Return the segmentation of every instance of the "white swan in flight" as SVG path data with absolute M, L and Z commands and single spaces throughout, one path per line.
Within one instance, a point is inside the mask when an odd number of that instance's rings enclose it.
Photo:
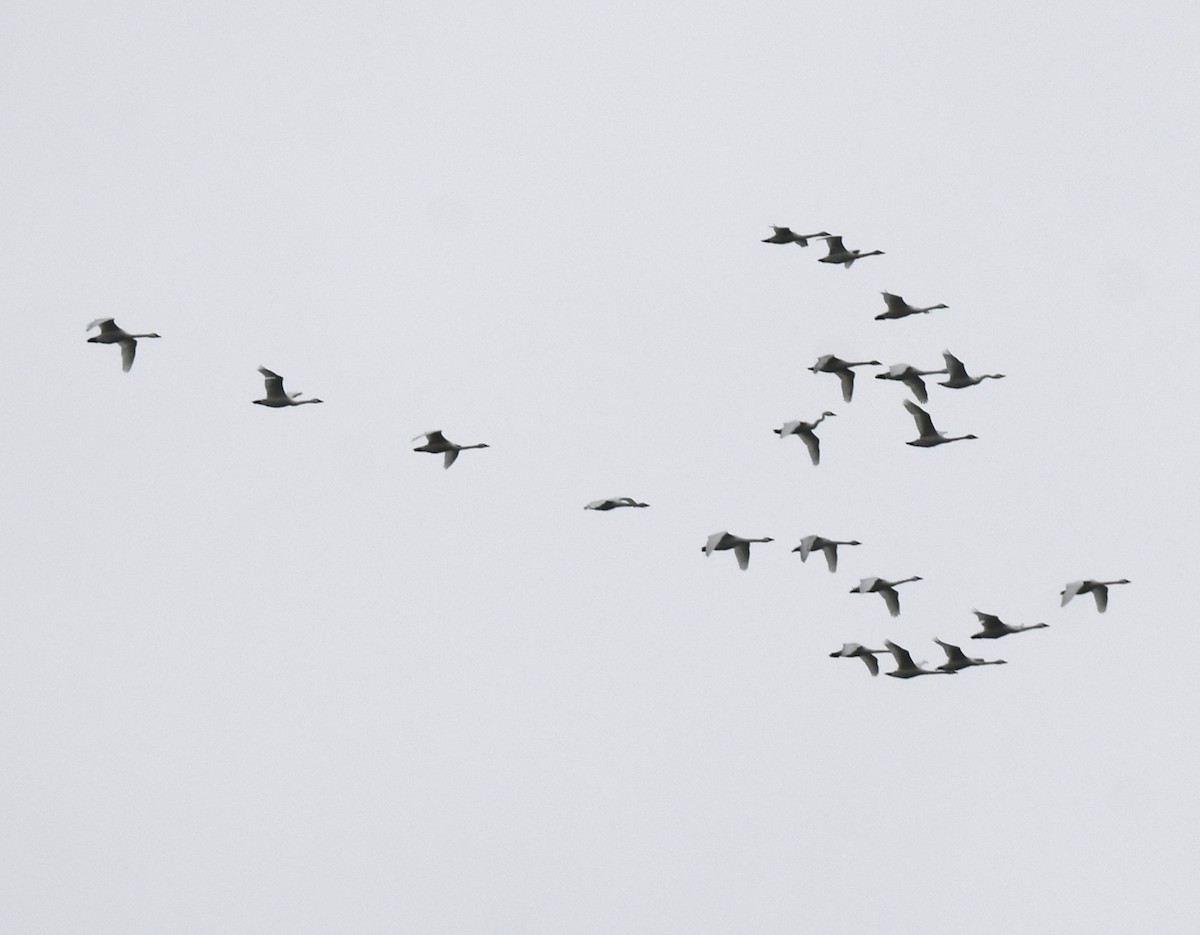
M 811 234 L 796 234 L 787 227 L 771 226 L 774 232 L 771 237 L 762 240 L 763 243 L 780 244 L 796 243 L 801 247 L 807 247 L 809 240 L 828 236 L 828 232 L 823 231 Z
M 901 382 L 909 388 L 918 402 L 927 403 L 928 396 L 926 387 L 922 377 L 928 375 L 948 373 L 945 369 L 931 370 L 922 370 L 907 364 L 902 363 L 891 365 L 886 373 L 876 374 L 876 379 L 896 381 Z
M 1005 374 L 985 374 L 975 377 L 969 375 L 961 361 L 947 350 L 942 353 L 946 366 L 946 370 L 940 371 L 948 373 L 948 380 L 939 382 L 940 386 L 955 389 L 964 388 L 977 385 L 986 379 L 999 379 L 1004 378 Z
M 750 544 L 758 542 L 764 543 L 774 541 L 771 537 L 755 538 L 747 538 L 734 535 L 722 530 L 709 536 L 706 544 L 701 550 L 708 557 L 715 551 L 734 550 L 740 569 L 747 570 L 750 556 Z
M 113 318 L 101 318 L 89 323 L 85 331 L 89 331 L 98 326 L 100 330 L 99 334 L 87 339 L 87 343 L 110 344 L 121 344 L 122 368 L 124 372 L 128 372 L 132 367 L 136 353 L 137 339 L 144 338 L 156 339 L 162 337 L 156 333 L 134 334 L 129 333 L 117 326 Z
M 1107 610 L 1108 592 L 1108 586 L 1131 583 L 1129 579 L 1122 579 L 1111 581 L 1101 581 L 1086 579 L 1068 583 L 1061 593 L 1062 597 L 1061 606 L 1065 606 L 1075 596 L 1092 592 L 1098 612 L 1103 613 Z
M 1006 660 L 985 660 L 966 656 L 960 647 L 935 638 L 934 642 L 942 648 L 947 657 L 947 662 L 937 668 L 947 671 L 956 671 L 966 668 L 976 666 L 1006 664 Z
M 917 314 L 927 314 L 933 310 L 950 308 L 943 303 L 927 307 L 915 307 L 906 302 L 902 297 L 885 291 L 881 293 L 887 306 L 887 311 L 875 316 L 875 320 L 885 320 L 902 318 Z
M 772 430 L 782 438 L 792 435 L 799 437 L 805 445 L 814 466 L 819 465 L 820 461 L 820 441 L 814 433 L 815 428 L 825 419 L 837 415 L 830 411 L 826 411 L 812 423 L 798 420 L 787 422 L 780 429 Z
M 856 540 L 841 541 L 828 539 L 817 535 L 804 536 L 799 545 L 791 551 L 800 553 L 801 562 L 806 562 L 809 555 L 815 551 L 821 551 L 825 556 L 830 573 L 837 572 L 838 558 L 837 547 L 840 545 L 857 546 L 862 544 Z
M 897 665 L 897 669 L 886 674 L 893 677 L 905 679 L 926 675 L 947 674 L 955 675 L 955 671 L 941 668 L 934 670 L 920 668 L 914 663 L 909 651 L 889 640 L 885 640 L 884 644 L 892 655 Z
M 879 663 L 874 656 L 890 652 L 886 649 L 880 650 L 869 649 L 857 643 L 844 643 L 842 649 L 828 654 L 832 658 L 860 658 L 866 665 L 872 676 L 877 676 L 879 669 Z
M 632 498 L 628 497 L 617 497 L 593 501 L 587 504 L 584 508 L 586 510 L 601 511 L 607 511 L 623 507 L 640 508 L 648 507 L 649 503 L 638 502 Z
M 960 440 L 978 439 L 976 435 L 970 434 L 959 436 L 947 436 L 937 431 L 927 411 L 908 400 L 904 400 L 904 405 L 908 412 L 913 416 L 919 431 L 919 438 L 905 443 L 911 446 L 920 447 L 932 447 Z
M 849 403 L 853 397 L 854 381 L 855 375 L 852 368 L 860 366 L 875 365 L 880 365 L 879 361 L 873 360 L 853 362 L 844 360 L 834 355 L 830 354 L 819 357 L 815 364 L 807 369 L 814 373 L 834 373 L 838 376 L 841 386 L 844 401 Z
M 487 444 L 483 443 L 468 445 L 459 445 L 446 439 L 441 430 L 435 430 L 414 436 L 412 440 L 426 438 L 426 443 L 413 449 L 415 452 L 444 453 L 444 469 L 448 469 L 455 461 L 461 451 L 465 450 L 491 447 Z
M 825 236 L 829 251 L 827 256 L 820 258 L 818 262 L 844 265 L 848 270 L 856 260 L 867 256 L 878 255 L 883 255 L 883 251 L 877 250 L 865 252 L 857 250 L 849 250 L 843 246 L 843 238 L 839 236 Z
M 298 393 L 287 394 L 283 386 L 283 377 L 259 365 L 258 372 L 264 377 L 266 394 L 265 398 L 251 401 L 255 404 L 273 408 L 280 408 L 310 404 L 321 404 L 323 400 L 316 398 L 301 400 L 296 397 L 304 394 Z
M 972 634 L 970 638 L 975 639 L 997 639 L 1012 634 L 1030 630 L 1049 627 L 1043 622 L 1025 625 L 1010 625 L 1003 622 L 998 616 L 973 610 L 972 612 L 979 620 L 984 628 L 978 633 Z
M 867 577 L 861 579 L 859 585 L 851 589 L 849 593 L 878 593 L 883 598 L 891 616 L 895 617 L 900 615 L 899 597 L 895 587 L 903 583 L 924 580 L 919 576 L 913 576 L 908 578 L 890 581 L 877 577 Z

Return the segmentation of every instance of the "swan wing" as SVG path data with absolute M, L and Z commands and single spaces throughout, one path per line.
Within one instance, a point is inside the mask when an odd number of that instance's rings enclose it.
M 821 549 L 826 559 L 828 567 L 830 572 L 836 572 L 838 563 L 837 543 L 826 543 Z
M 434 430 L 418 434 L 410 440 L 416 440 L 421 438 L 425 438 L 428 444 L 444 444 L 448 442 L 441 430 Z
M 1093 594 L 1098 612 L 1103 613 L 1107 610 L 1108 588 L 1104 585 L 1099 585 L 1093 589 Z
M 807 449 L 813 465 L 819 465 L 820 457 L 820 450 L 819 439 L 810 431 L 800 431 L 795 433 L 800 437 Z
M 903 313 L 907 311 L 908 307 L 906 302 L 900 296 L 883 291 L 882 295 L 890 313 Z
M 825 238 L 829 249 L 827 259 L 845 252 L 842 235 L 832 235 Z
M 942 648 L 946 655 L 948 662 L 955 663 L 970 663 L 968 658 L 959 646 L 947 643 L 935 638 L 935 642 Z
M 889 586 L 878 588 L 878 592 L 883 598 L 891 616 L 896 617 L 900 615 L 900 609 L 898 595 L 895 589 Z
M 122 363 L 122 368 L 124 372 L 128 372 L 131 368 L 135 359 L 136 349 L 136 340 L 129 338 L 119 342 L 121 347 Z
M 869 670 L 872 676 L 877 676 L 879 671 L 879 665 L 878 661 L 873 654 L 865 651 L 856 654 L 862 660 Z
M 271 371 L 264 367 L 260 366 L 257 371 L 264 377 L 266 395 L 268 399 L 289 399 L 283 388 L 283 378 L 279 375 Z
M 927 403 L 928 397 L 926 387 L 924 382 L 918 374 L 912 374 L 903 377 L 901 381 L 910 389 L 917 400 L 922 403 Z
M 904 400 L 904 405 L 906 409 L 913 417 L 916 423 L 920 436 L 925 437 L 935 436 L 938 434 L 928 413 L 920 407 L 908 400 Z
M 747 542 L 739 542 L 734 546 L 734 550 L 740 570 L 747 570 L 750 557 L 750 544 Z
M 116 332 L 120 330 L 115 324 L 114 318 L 102 318 L 94 320 L 87 325 L 85 331 L 89 331 L 99 326 L 102 334 L 108 334 Z
M 836 371 L 841 387 L 844 401 L 848 403 L 852 400 L 855 373 L 851 370 L 848 369 Z
M 1074 597 L 1081 592 L 1085 583 L 1083 580 L 1069 582 L 1062 593 L 1061 606 L 1066 606 L 1070 601 Z
M 444 453 L 444 469 L 449 469 L 458 457 L 459 449 L 455 448 L 449 448 Z
M 707 556 L 711 556 L 712 552 L 720 548 L 725 545 L 729 534 L 724 531 L 712 534 L 708 537 L 704 551 Z
M 886 640 L 884 644 L 892 655 L 896 662 L 898 670 L 911 669 L 916 668 L 912 658 L 910 652 L 889 640 Z
M 959 380 L 968 379 L 968 375 L 962 362 L 947 350 L 942 354 L 950 380 Z
M 800 543 L 799 549 L 802 562 L 806 562 L 809 555 L 814 547 L 818 537 L 814 535 L 810 535 L 803 538 Z

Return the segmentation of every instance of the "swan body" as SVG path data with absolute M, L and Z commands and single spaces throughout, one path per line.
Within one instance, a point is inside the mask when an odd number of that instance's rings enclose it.
M 852 400 L 854 385 L 854 367 L 872 365 L 877 366 L 881 363 L 876 360 L 853 362 L 843 360 L 835 355 L 823 355 L 808 369 L 814 373 L 834 373 L 838 376 L 841 386 L 844 401 L 848 403 Z
M 901 363 L 890 366 L 886 373 L 876 374 L 876 379 L 889 380 L 901 382 L 910 389 L 917 401 L 923 403 L 928 402 L 928 396 L 925 384 L 921 377 L 928 375 L 947 373 L 946 369 L 932 370 L 921 370 L 910 365 Z
M 961 361 L 947 350 L 942 353 L 946 366 L 944 372 L 948 373 L 948 379 L 939 383 L 940 386 L 955 389 L 964 388 L 977 385 L 986 379 L 999 379 L 1004 378 L 1005 374 L 985 374 L 975 377 L 969 375 Z
M 643 508 L 650 506 L 646 503 L 638 502 L 632 498 L 628 497 L 619 497 L 593 501 L 584 507 L 585 510 L 606 511 L 624 507 Z
M 935 638 L 934 642 L 942 648 L 947 657 L 947 662 L 937 668 L 946 671 L 956 671 L 966 668 L 976 666 L 1006 664 L 1006 660 L 986 660 L 968 657 L 963 652 L 959 646 L 947 643 Z
M 1127 579 L 1121 579 L 1113 581 L 1099 581 L 1087 579 L 1068 583 L 1061 593 L 1062 597 L 1061 606 L 1065 606 L 1075 596 L 1092 592 L 1098 612 L 1103 613 L 1107 610 L 1108 587 L 1112 585 L 1132 583 Z
M 415 435 L 412 440 L 416 440 L 422 437 L 426 439 L 426 443 L 413 449 L 415 452 L 444 453 L 444 469 L 448 469 L 455 461 L 461 451 L 465 450 L 491 447 L 487 444 L 483 443 L 468 445 L 459 445 L 446 439 L 441 430 L 436 430 Z
M 885 320 L 902 318 L 917 314 L 926 314 L 933 310 L 950 308 L 943 303 L 928 307 L 916 307 L 912 306 L 899 296 L 885 291 L 881 293 L 887 306 L 887 311 L 875 316 L 875 320 Z
M 828 236 L 828 232 L 823 231 L 811 234 L 796 234 L 787 227 L 781 227 L 772 225 L 773 235 L 761 241 L 762 243 L 781 244 L 797 243 L 801 247 L 807 247 L 809 240 Z
M 851 589 L 849 593 L 878 593 L 883 598 L 891 616 L 896 617 L 900 615 L 900 610 L 898 594 L 895 589 L 898 585 L 906 582 L 924 580 L 919 576 L 913 576 L 908 578 L 891 581 L 876 577 L 869 577 L 861 579 L 859 585 Z
M 955 670 L 948 670 L 944 668 L 933 670 L 920 668 L 913 661 L 910 652 L 889 640 L 885 640 L 884 644 L 892 655 L 897 665 L 897 669 L 886 674 L 892 677 L 906 679 L 926 675 L 949 674 L 956 674 Z
M 104 318 L 95 320 L 89 323 L 85 331 L 89 331 L 96 327 L 100 329 L 98 334 L 87 339 L 87 343 L 108 344 L 120 344 L 122 357 L 122 368 L 123 372 L 129 372 L 135 359 L 137 340 L 142 338 L 155 339 L 162 337 L 156 333 L 134 334 L 129 333 L 117 326 L 113 318 Z
M 771 537 L 755 538 L 745 538 L 722 531 L 710 535 L 705 546 L 701 549 L 708 557 L 715 551 L 734 550 L 740 568 L 745 571 L 748 567 L 750 552 L 750 544 L 757 542 L 769 542 L 774 541 Z
M 819 418 L 812 422 L 799 421 L 799 420 L 787 422 L 779 429 L 772 430 L 782 438 L 792 435 L 799 437 L 805 445 L 814 466 L 820 463 L 820 453 L 819 440 L 814 433 L 815 428 L 825 419 L 837 414 L 826 410 Z
M 978 618 L 983 627 L 980 632 L 971 635 L 971 639 L 997 639 L 1007 635 L 1033 629 L 1045 628 L 1049 626 L 1042 622 L 1025 625 L 1010 625 L 1005 623 L 997 616 L 973 610 L 974 615 Z
M 288 394 L 283 388 L 283 377 L 259 365 L 258 372 L 264 377 L 265 383 L 266 396 L 262 399 L 251 401 L 255 404 L 273 408 L 282 408 L 307 404 L 321 404 L 323 400 L 315 398 L 302 400 L 298 399 L 301 393 Z
M 960 440 L 976 439 L 978 437 L 971 434 L 960 436 L 947 436 L 937 431 L 928 413 L 917 405 L 908 400 L 904 400 L 904 405 L 908 412 L 914 417 L 919 431 L 919 438 L 905 443 L 911 446 L 920 447 L 932 447 Z
M 856 540 L 843 541 L 832 540 L 816 535 L 809 535 L 802 539 L 800 545 L 791 551 L 800 553 L 801 562 L 806 562 L 809 555 L 815 551 L 820 551 L 824 554 L 830 573 L 836 572 L 838 563 L 837 547 L 840 545 L 857 546 L 862 544 Z
M 857 643 L 844 643 L 841 649 L 828 655 L 832 658 L 860 658 L 866 665 L 872 676 L 877 676 L 879 671 L 879 664 L 874 655 L 887 653 L 889 650 L 879 650 L 869 649 Z
M 848 270 L 856 260 L 870 255 L 883 255 L 883 251 L 877 250 L 865 252 L 857 250 L 849 250 L 844 247 L 842 236 L 825 236 L 829 251 L 827 256 L 820 258 L 818 262 L 844 265 Z

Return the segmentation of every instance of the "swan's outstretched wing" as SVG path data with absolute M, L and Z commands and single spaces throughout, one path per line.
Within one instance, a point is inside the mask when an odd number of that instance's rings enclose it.
M 902 297 L 888 292 L 883 292 L 882 294 L 888 309 L 888 312 L 894 314 L 902 314 L 908 312 L 908 306 Z
M 830 542 L 822 546 L 821 549 L 826 559 L 829 571 L 832 573 L 837 571 L 838 557 L 837 548 L 837 544 Z
M 425 438 L 427 444 L 444 444 L 448 442 L 441 430 L 434 430 L 418 434 L 410 440 L 416 440 L 421 438 Z
M 948 380 L 955 381 L 969 379 L 968 375 L 962 362 L 947 350 L 942 354 L 948 373 Z
M 842 236 L 836 235 L 830 235 L 825 238 L 829 249 L 826 259 L 845 252 Z
M 898 670 L 916 668 L 909 651 L 889 640 L 885 640 L 884 645 L 892 655 L 896 662 Z
M 813 549 L 819 537 L 815 535 L 812 535 L 803 537 L 797 549 L 800 553 L 801 562 L 806 562 L 809 555 Z
M 99 326 L 102 334 L 113 333 L 120 330 L 115 324 L 115 320 L 111 318 L 102 318 L 94 320 L 87 325 L 85 331 L 89 331 Z
M 746 542 L 739 542 L 734 546 L 734 550 L 740 570 L 747 570 L 750 557 L 750 544 Z
M 1098 612 L 1102 613 L 1106 612 L 1108 596 L 1108 587 L 1102 584 L 1097 586 L 1093 590 L 1093 594 Z
M 837 371 L 836 373 L 840 382 L 844 401 L 848 403 L 851 402 L 853 393 L 855 375 L 853 370 L 846 369 Z
M 812 431 L 802 430 L 795 433 L 800 437 L 807 449 L 813 465 L 819 465 L 820 459 L 820 447 L 819 440 Z
M 878 661 L 873 654 L 864 650 L 856 654 L 865 664 L 869 670 L 872 676 L 877 676 L 879 671 L 879 666 Z
M 927 390 L 925 384 L 920 375 L 914 373 L 903 377 L 901 381 L 910 389 L 917 400 L 922 403 L 927 403 L 928 399 Z
M 877 591 L 883 598 L 891 616 L 896 617 L 900 615 L 900 609 L 898 595 L 897 591 L 891 587 L 881 587 Z
M 724 544 L 728 533 L 724 531 L 720 531 L 709 536 L 704 549 L 706 556 L 711 556 L 712 552 Z
M 262 366 L 258 366 L 258 371 L 264 378 L 266 395 L 268 399 L 289 399 L 283 388 L 283 378 L 279 375 Z
M 916 423 L 920 437 L 931 437 L 939 434 L 936 429 L 928 413 L 917 405 L 908 400 L 904 400 L 904 405 L 906 409 L 913 417 Z
M 453 464 L 457 458 L 459 453 L 459 449 L 453 448 L 449 448 L 444 453 L 444 469 L 448 469 Z
M 935 642 L 942 648 L 946 655 L 948 663 L 963 664 L 970 664 L 970 660 L 965 654 L 959 646 L 947 643 L 935 638 Z
M 131 368 L 135 359 L 136 349 L 136 340 L 130 338 L 120 342 L 122 359 L 122 368 L 124 372 L 128 372 Z
M 1081 591 L 1085 583 L 1083 580 L 1069 582 L 1062 593 L 1061 606 L 1066 606 L 1070 601 L 1074 597 Z

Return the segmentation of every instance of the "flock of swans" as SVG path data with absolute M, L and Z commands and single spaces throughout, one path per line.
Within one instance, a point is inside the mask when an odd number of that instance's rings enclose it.
M 915 664 L 908 650 L 887 639 L 883 649 L 870 649 L 856 642 L 847 642 L 830 657 L 862 659 L 872 676 L 879 674 L 878 656 L 890 653 L 897 667 L 887 675 L 902 679 L 927 675 L 952 674 L 969 667 L 1006 664 L 1004 660 L 987 660 L 967 657 L 959 646 L 935 639 L 948 659 L 934 670 Z M 953 390 L 975 386 L 987 379 L 1002 379 L 1004 374 L 970 375 L 961 361 L 947 350 L 943 354 L 944 368 L 923 370 L 904 363 L 891 365 L 875 378 L 903 383 L 919 403 L 928 404 L 928 392 L 923 377 L 941 374 L 948 378 L 937 385 Z M 797 234 L 786 227 L 773 227 L 774 234 L 763 243 L 807 247 L 812 240 L 825 239 L 829 253 L 819 261 L 850 268 L 855 261 L 884 252 L 847 250 L 841 237 L 824 232 Z M 138 339 L 160 339 L 158 333 L 131 333 L 121 329 L 111 317 L 92 321 L 85 330 L 100 329 L 87 343 L 120 345 L 123 371 L 128 372 L 134 363 Z M 832 373 L 838 377 L 845 403 L 852 402 L 856 367 L 883 366 L 878 360 L 847 361 L 830 354 L 821 356 L 809 369 L 813 374 Z M 271 409 L 323 403 L 319 398 L 299 398 L 305 394 L 285 391 L 283 377 L 260 365 L 258 370 L 265 382 L 265 396 L 251 402 Z M 950 436 L 938 431 L 926 409 L 907 399 L 902 403 L 917 425 L 918 437 L 906 444 L 916 447 L 934 447 L 957 441 L 976 439 L 974 434 Z M 748 538 L 722 531 L 711 534 L 701 550 L 707 557 L 718 551 L 733 551 L 740 569 L 748 569 L 751 544 L 773 542 L 772 537 Z M 892 581 L 873 576 L 863 578 L 849 593 L 879 595 L 893 618 L 900 615 L 899 585 L 924 580 L 916 575 Z M 820 442 L 815 432 L 820 424 L 837 413 L 826 411 L 813 421 L 793 420 L 773 430 L 781 439 L 794 435 L 804 443 L 814 467 L 820 464 Z M 463 450 L 489 448 L 485 443 L 464 445 L 449 441 L 439 429 L 413 437 L 426 440 L 413 451 L 443 455 L 443 467 L 449 470 Z M 1128 579 L 1105 581 L 1085 579 L 1069 582 L 1060 593 L 1062 607 L 1078 595 L 1092 593 L 1098 613 L 1106 612 L 1109 586 L 1130 583 Z M 830 574 L 838 571 L 838 546 L 859 546 L 858 540 L 836 540 L 808 534 L 792 551 L 800 553 L 801 563 L 818 550 L 824 555 Z M 1044 622 L 1011 626 L 996 615 L 973 610 L 983 629 L 971 639 L 996 639 L 1024 631 L 1048 627 Z M 898 295 L 883 291 L 886 308 L 875 320 L 894 320 L 949 307 L 943 304 L 915 308 Z M 650 505 L 625 496 L 591 501 L 583 509 L 600 512 L 624 508 L 645 508 Z

